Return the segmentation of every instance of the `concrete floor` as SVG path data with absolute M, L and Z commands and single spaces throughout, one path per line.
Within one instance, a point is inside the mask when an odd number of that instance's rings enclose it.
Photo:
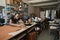
M 37 40 L 53 40 L 53 38 L 49 33 L 49 31 L 45 30 L 39 35 L 38 36 Z

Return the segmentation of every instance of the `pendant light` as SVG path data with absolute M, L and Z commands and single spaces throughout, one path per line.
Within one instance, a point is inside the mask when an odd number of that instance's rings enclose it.
M 19 11 L 24 11 L 24 4 L 22 0 L 20 0 L 19 5 Z

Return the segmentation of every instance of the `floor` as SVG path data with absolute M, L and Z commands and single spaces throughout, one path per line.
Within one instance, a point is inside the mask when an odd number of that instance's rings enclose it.
M 39 34 L 37 40 L 53 40 L 53 37 L 50 35 L 48 30 L 44 30 L 40 35 Z

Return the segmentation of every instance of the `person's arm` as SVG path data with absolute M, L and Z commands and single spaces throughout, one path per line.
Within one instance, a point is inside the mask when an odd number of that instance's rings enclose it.
M 21 19 L 18 21 L 23 24 L 24 24 L 23 20 Z
M 21 26 L 19 24 L 15 24 L 11 22 L 13 21 L 10 19 L 9 24 L 13 26 Z
M 32 22 L 31 17 L 29 20 L 28 18 L 28 23 L 30 24 Z

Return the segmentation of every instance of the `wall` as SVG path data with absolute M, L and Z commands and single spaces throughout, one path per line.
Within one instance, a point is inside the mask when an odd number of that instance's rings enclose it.
M 52 10 L 52 18 L 53 20 L 56 16 L 56 10 Z
M 45 17 L 45 11 L 41 11 L 40 14 L 40 16 L 43 20 Z
M 39 7 L 29 6 L 28 9 L 28 15 L 32 14 L 30 13 L 35 13 L 38 18 L 40 15 L 39 16 L 40 12 L 40 8 Z
M 29 14 L 34 13 L 34 7 L 33 6 L 29 6 L 28 9 L 28 15 L 31 15 Z
M 56 10 L 51 10 L 51 19 L 55 19 L 56 15 Z M 40 17 L 44 19 L 45 17 L 45 11 L 41 11 L 40 13 Z M 49 16 L 48 16 L 50 12 L 50 10 L 46 10 L 46 16 L 47 14 L 46 18 L 49 18 Z
M 38 6 L 34 7 L 34 12 L 38 18 L 40 15 L 39 16 L 40 12 L 40 7 L 36 7 Z
M 6 0 L 0 0 L 0 6 L 6 6 Z

